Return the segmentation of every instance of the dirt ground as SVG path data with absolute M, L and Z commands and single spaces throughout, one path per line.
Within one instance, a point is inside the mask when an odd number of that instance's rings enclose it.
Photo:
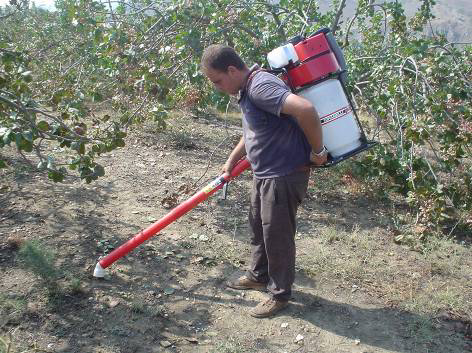
M 166 214 L 173 205 L 186 199 L 220 174 L 219 169 L 240 133 L 240 128 L 219 118 L 198 119 L 182 117 L 171 120 L 167 134 L 156 132 L 151 124 L 141 126 L 130 133 L 125 147 L 101 158 L 107 175 L 91 185 L 72 180 L 57 185 L 41 175 L 22 172 L 2 176 L 0 184 L 0 310 L 0 337 L 12 342 L 11 352 L 100 352 L 104 353 L 163 352 L 356 352 L 437 352 L 460 353 L 471 351 L 470 324 L 459 320 L 434 320 L 405 309 L 376 290 L 376 278 L 361 281 L 350 272 L 331 276 L 329 257 L 325 257 L 326 272 L 312 262 L 315 255 L 320 256 L 320 246 L 328 243 L 343 256 L 342 239 L 328 233 L 338 230 L 343 234 L 359 233 L 372 238 L 371 259 L 379 259 L 378 268 L 392 268 L 407 261 L 414 270 L 416 257 L 407 249 L 392 243 L 387 206 L 361 193 L 349 195 L 345 179 L 332 177 L 335 172 L 318 171 L 312 174 L 309 194 L 299 212 L 297 275 L 292 302 L 288 309 L 271 319 L 254 319 L 247 312 L 267 295 L 261 292 L 232 290 L 225 287 L 225 279 L 243 272 L 250 252 L 246 222 L 251 174 L 247 172 L 229 185 L 229 196 L 224 200 L 219 192 L 107 269 L 107 277 L 101 281 L 91 276 L 99 258 Z M 56 265 L 63 272 L 59 282 L 64 288 L 74 282 L 76 288 L 51 301 L 42 282 L 21 264 L 13 239 L 36 239 L 55 253 Z M 464 286 L 472 291 L 472 278 Z M 355 270 L 366 274 L 362 264 Z

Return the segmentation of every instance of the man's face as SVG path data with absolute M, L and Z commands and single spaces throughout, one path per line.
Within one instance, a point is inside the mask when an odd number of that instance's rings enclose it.
M 204 70 L 204 73 L 213 84 L 217 90 L 230 95 L 235 95 L 239 93 L 240 87 L 239 76 L 236 68 L 229 65 L 227 72 L 211 69 L 213 68 L 208 68 Z

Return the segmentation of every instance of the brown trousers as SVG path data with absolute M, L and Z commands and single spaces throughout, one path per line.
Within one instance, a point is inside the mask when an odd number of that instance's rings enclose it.
M 253 179 L 249 217 L 249 221 L 251 232 L 252 258 L 250 267 L 246 273 L 249 278 L 256 281 L 268 283 L 268 289 L 274 299 L 289 300 L 291 296 L 291 289 L 295 276 L 295 247 L 296 215 L 298 207 L 306 194 L 310 171 L 298 171 L 286 176 L 266 179 Z

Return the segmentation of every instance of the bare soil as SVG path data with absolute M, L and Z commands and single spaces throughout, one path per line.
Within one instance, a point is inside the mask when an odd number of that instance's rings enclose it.
M 240 129 L 236 123 L 216 117 L 195 119 L 187 116 L 178 116 L 170 121 L 170 129 L 165 133 L 156 132 L 152 124 L 142 125 L 129 133 L 126 147 L 100 158 L 106 170 L 106 176 L 89 185 L 73 179 L 59 185 L 27 170 L 1 176 L 0 186 L 0 337 L 12 342 L 11 352 L 100 352 L 104 353 L 161 352 L 370 352 L 471 352 L 470 322 L 449 312 L 431 316 L 408 310 L 397 301 L 383 289 L 389 281 L 396 286 L 391 292 L 405 293 L 411 290 L 400 278 L 415 278 L 428 274 L 419 256 L 405 247 L 394 244 L 390 227 L 392 203 L 362 190 L 356 192 L 344 168 L 312 173 L 309 194 L 299 213 L 297 276 L 291 306 L 272 319 L 255 319 L 248 315 L 248 310 L 266 297 L 265 293 L 250 291 L 243 292 L 225 288 L 225 280 L 243 272 L 250 252 L 246 220 L 251 174 L 247 172 L 229 185 L 229 197 L 224 200 L 219 192 L 107 269 L 107 278 L 100 280 L 92 277 L 93 269 L 99 258 L 169 212 L 170 208 L 183 201 L 220 174 L 220 167 L 240 135 Z M 59 281 L 62 292 L 52 299 L 40 279 L 22 265 L 17 250 L 24 240 L 37 240 L 55 253 L 55 265 L 63 272 Z M 370 255 L 363 259 L 348 250 L 362 243 L 344 239 L 342 234 L 360 234 Z M 330 271 L 333 259 L 344 260 L 346 271 Z M 378 262 L 379 275 L 367 271 L 369 258 Z M 382 277 L 385 268 L 395 269 L 395 278 Z M 333 252 L 328 257 L 320 257 L 328 245 Z M 470 282 L 463 278 L 464 288 L 472 290 Z M 396 212 L 405 208 L 401 203 L 396 205 Z

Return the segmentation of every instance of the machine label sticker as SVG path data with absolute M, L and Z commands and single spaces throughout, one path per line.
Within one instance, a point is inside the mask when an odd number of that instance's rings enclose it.
M 220 185 L 225 182 L 224 178 L 220 177 L 214 180 L 210 183 L 204 188 L 201 190 L 205 193 L 209 193 Z
M 352 112 L 352 108 L 350 106 L 346 106 L 334 112 L 324 116 L 320 118 L 321 124 L 324 125 L 329 123 L 340 118 L 345 116 L 351 112 Z

